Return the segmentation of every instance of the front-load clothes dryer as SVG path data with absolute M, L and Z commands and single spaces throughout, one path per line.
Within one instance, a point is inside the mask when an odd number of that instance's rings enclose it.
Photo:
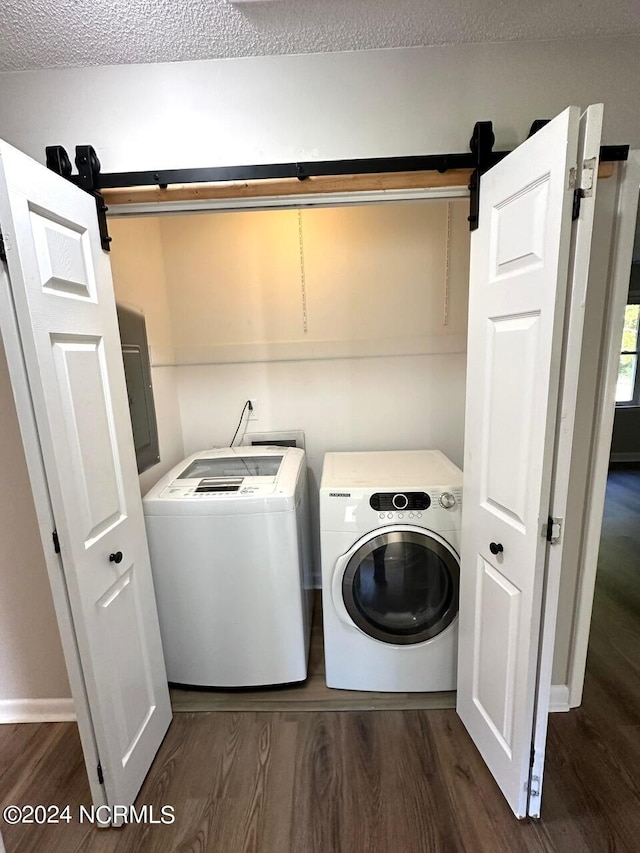
M 320 494 L 320 522 L 324 637 L 327 686 L 337 688 L 370 691 L 448 691 L 456 688 L 457 636 L 460 564 L 459 559 L 462 489 L 462 472 L 439 451 L 381 451 L 325 454 Z
M 239 687 L 297 682 L 306 679 L 311 617 L 311 571 L 305 454 L 301 449 L 262 446 L 218 449 L 192 454 L 163 477 L 143 499 L 144 512 L 168 678 L 173 683 L 192 686 Z

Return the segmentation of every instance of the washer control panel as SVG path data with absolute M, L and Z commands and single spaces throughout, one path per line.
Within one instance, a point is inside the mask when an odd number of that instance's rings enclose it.
M 375 510 L 379 512 L 415 511 L 422 511 L 428 509 L 431 504 L 431 499 L 427 493 L 421 492 L 401 492 L 397 493 L 389 492 L 383 493 L 376 493 L 370 496 L 370 506 Z

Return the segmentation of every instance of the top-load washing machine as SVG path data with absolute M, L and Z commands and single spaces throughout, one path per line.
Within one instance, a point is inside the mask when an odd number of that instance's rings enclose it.
M 324 638 L 327 683 L 329 687 L 370 691 L 446 691 L 455 689 L 457 666 L 457 621 L 459 594 L 462 472 L 439 451 L 384 451 L 325 454 L 320 494 L 320 520 Z
M 144 496 L 143 505 L 167 671 L 170 682 L 192 686 L 237 687 L 295 682 L 306 679 L 311 619 L 312 592 L 305 455 L 302 449 L 258 446 L 210 450 L 193 454 L 170 471 Z

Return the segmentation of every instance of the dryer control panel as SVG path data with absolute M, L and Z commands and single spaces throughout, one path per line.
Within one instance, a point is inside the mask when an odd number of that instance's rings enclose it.
M 415 492 L 400 492 L 396 493 L 392 492 L 376 493 L 371 495 L 369 503 L 372 508 L 378 512 L 397 511 L 422 511 L 428 509 L 431 504 L 431 499 L 427 493 L 423 492 Z

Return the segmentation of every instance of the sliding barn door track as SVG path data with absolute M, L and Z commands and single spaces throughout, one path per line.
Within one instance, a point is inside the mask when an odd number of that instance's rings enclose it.
M 73 175 L 71 161 L 63 146 L 47 146 L 46 151 L 46 166 L 95 197 L 102 247 L 108 252 L 110 245 L 106 216 L 107 210 L 100 191 L 108 189 L 154 186 L 164 189 L 173 184 L 221 183 L 293 178 L 302 181 L 312 177 L 341 176 L 429 171 L 444 173 L 453 169 L 472 169 L 469 185 L 470 199 L 469 225 L 471 232 L 478 227 L 480 183 L 482 175 L 511 152 L 493 151 L 495 138 L 491 121 L 476 122 L 470 141 L 470 152 L 463 153 L 303 162 L 240 166 L 102 173 L 99 160 L 93 147 L 89 145 L 76 146 L 75 164 L 79 173 Z M 600 162 L 624 161 L 628 158 L 629 145 L 602 146 L 600 154 Z M 549 121 L 537 119 L 531 126 L 529 137 Z

